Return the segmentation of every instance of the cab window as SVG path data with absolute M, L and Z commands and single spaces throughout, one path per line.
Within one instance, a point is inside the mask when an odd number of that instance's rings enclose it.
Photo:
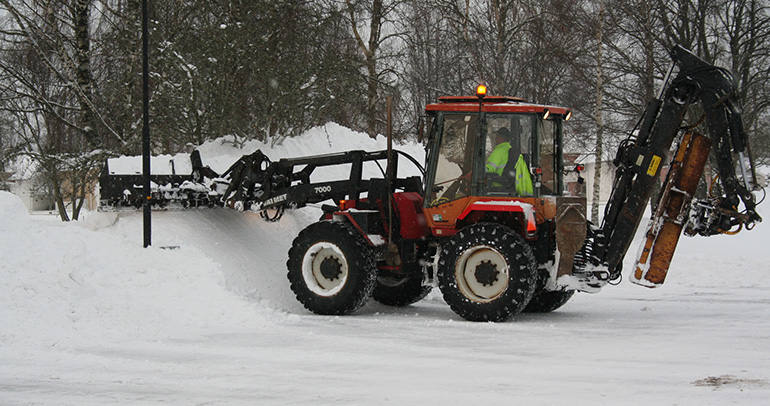
M 485 159 L 483 184 L 485 188 L 485 194 L 495 196 L 534 196 L 534 191 L 530 168 L 537 163 L 537 156 L 533 153 L 537 140 L 538 126 L 538 117 L 534 114 L 487 114 L 487 119 L 485 143 Z
M 433 184 L 429 194 L 429 201 L 432 206 L 455 200 L 470 194 L 473 165 L 473 152 L 475 148 L 475 141 L 478 131 L 478 116 L 466 113 L 460 114 L 445 114 L 443 120 L 443 131 L 440 137 L 435 175 Z

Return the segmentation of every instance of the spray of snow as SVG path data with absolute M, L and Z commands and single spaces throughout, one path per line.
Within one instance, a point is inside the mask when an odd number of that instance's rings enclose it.
M 108 340 L 198 333 L 212 329 L 220 329 L 247 324 L 260 325 L 261 314 L 258 307 L 227 291 L 220 266 L 197 250 L 185 246 L 172 250 L 151 247 L 145 250 L 133 241 L 87 227 L 97 229 L 110 224 L 110 214 L 92 214 L 90 222 L 66 224 L 32 221 L 21 201 L 9 192 L 0 193 L 0 255 L 0 313 L 3 326 L 0 337 L 4 347 L 16 344 L 50 346 Z

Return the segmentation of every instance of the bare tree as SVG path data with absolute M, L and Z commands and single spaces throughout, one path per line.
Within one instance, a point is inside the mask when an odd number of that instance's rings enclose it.
M 718 42 L 723 46 L 725 59 L 724 63 L 729 65 L 736 81 L 743 110 L 744 125 L 752 136 L 750 147 L 752 154 L 765 163 L 770 162 L 770 132 L 765 125 L 769 114 L 770 102 L 768 95 L 770 91 L 770 6 L 766 1 L 750 0 L 724 0 L 718 7 L 718 26 L 717 30 L 724 39 Z
M 423 114 L 425 105 L 436 101 L 439 96 L 451 94 L 461 94 L 470 90 L 470 85 L 478 82 L 478 76 L 473 69 L 464 38 L 457 33 L 456 28 L 460 22 L 456 20 L 456 14 L 451 14 L 451 19 L 447 17 L 440 1 L 432 0 L 430 1 L 411 1 L 405 4 L 403 12 L 402 25 L 405 35 L 405 54 L 404 63 L 401 68 L 401 84 L 409 100 L 408 107 L 412 114 L 411 119 L 415 123 L 419 115 Z
M 591 220 L 593 223 L 598 224 L 599 205 L 602 168 L 602 164 L 604 159 L 603 152 L 603 118 L 602 113 L 604 88 L 603 83 L 604 78 L 603 73 L 603 53 L 604 41 L 603 37 L 604 15 L 604 4 L 603 0 L 599 0 L 597 22 L 597 29 L 596 74 L 596 132 L 594 181 L 592 195 Z
M 363 56 L 363 64 L 365 69 L 366 93 L 366 130 L 370 137 L 375 137 L 382 127 L 384 121 L 381 117 L 381 89 L 388 83 L 388 76 L 393 74 L 392 68 L 387 65 L 387 59 L 393 56 L 383 52 L 385 45 L 390 41 L 402 35 L 400 32 L 396 32 L 396 26 L 393 21 L 396 9 L 401 3 L 397 0 L 345 0 L 352 34 Z M 365 28 L 369 28 L 364 35 Z
M 62 220 L 77 219 L 81 210 L 93 175 L 104 159 L 103 140 L 96 128 L 110 129 L 96 109 L 93 100 L 93 80 L 90 64 L 90 1 L 76 0 L 66 2 L 46 0 L 34 0 L 20 1 L 0 0 L 11 18 L 2 34 L 4 46 L 0 58 L 0 69 L 4 80 L 2 108 L 12 114 L 15 119 L 19 138 L 25 142 L 24 152 L 35 160 L 51 183 L 53 192 Z M 67 213 L 65 199 L 72 209 L 71 216 Z

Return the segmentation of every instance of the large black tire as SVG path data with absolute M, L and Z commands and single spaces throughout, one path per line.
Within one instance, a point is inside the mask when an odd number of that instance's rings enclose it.
M 322 221 L 310 225 L 301 232 L 293 242 L 287 263 L 288 275 L 292 290 L 300 303 L 313 313 L 327 315 L 343 315 L 350 314 L 361 308 L 370 298 L 376 282 L 376 267 L 371 248 L 360 234 L 351 226 L 346 223 L 330 221 Z
M 462 229 L 444 244 L 439 262 L 438 273 L 439 286 L 445 300 L 456 314 L 469 321 L 506 321 L 522 311 L 533 295 L 536 282 L 536 261 L 531 248 L 522 237 L 507 227 L 494 223 L 479 223 Z
M 530 301 L 524 310 L 524 312 L 531 313 L 547 313 L 558 309 L 568 302 L 575 292 L 574 290 L 564 291 L 548 291 L 542 290 L 535 293 Z
M 373 293 L 373 299 L 380 303 L 388 306 L 401 307 L 415 303 L 423 299 L 432 290 L 432 286 L 423 286 L 422 281 L 422 275 L 413 275 L 409 276 L 382 276 L 378 277 L 376 286 Z

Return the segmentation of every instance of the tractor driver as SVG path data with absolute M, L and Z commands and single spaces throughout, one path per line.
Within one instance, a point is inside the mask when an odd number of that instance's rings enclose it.
M 519 196 L 529 196 L 533 195 L 533 185 L 527 165 L 523 156 L 520 152 L 520 144 L 517 138 L 516 139 L 507 127 L 502 127 L 495 132 L 495 140 L 496 146 L 488 158 L 486 165 L 486 172 L 489 174 L 495 174 L 502 177 L 511 156 L 518 155 L 515 166 L 507 169 L 507 176 L 513 175 L 516 191 Z M 491 184 L 494 186 L 503 186 L 496 181 Z M 515 143 L 515 151 L 510 151 L 513 147 L 511 142 Z

